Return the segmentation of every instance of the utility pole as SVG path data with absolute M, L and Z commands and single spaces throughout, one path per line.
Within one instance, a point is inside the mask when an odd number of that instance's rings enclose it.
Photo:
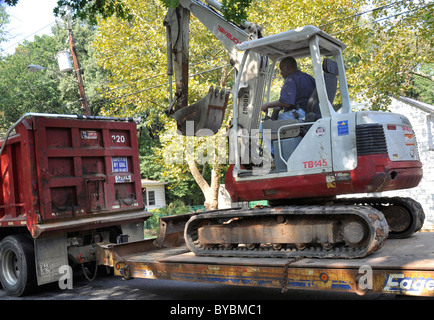
M 68 31 L 68 42 L 69 40 L 71 54 L 73 59 L 74 69 L 76 73 L 77 81 L 79 89 L 80 99 L 82 107 L 83 114 L 87 116 L 91 115 L 85 93 L 84 85 L 82 79 L 80 66 L 76 50 L 74 38 L 72 28 L 72 15 L 70 6 L 65 5 L 60 8 L 60 13 L 61 11 L 63 21 L 65 26 Z
M 83 114 L 87 116 L 90 115 L 90 111 L 88 107 L 87 99 L 86 98 L 84 86 L 82 78 L 81 73 L 78 57 L 76 51 L 76 49 L 72 29 L 68 29 L 68 37 L 70 46 L 71 54 L 73 59 L 74 67 L 76 73 L 80 96 L 80 100 L 82 104 L 82 106 Z

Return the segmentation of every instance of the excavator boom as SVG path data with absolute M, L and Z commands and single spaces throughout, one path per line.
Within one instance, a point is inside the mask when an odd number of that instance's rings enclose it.
M 166 27 L 167 45 L 168 67 L 167 73 L 170 78 L 169 82 L 172 83 L 171 77 L 175 74 L 176 87 L 174 96 L 166 113 L 172 116 L 177 122 L 178 128 L 182 135 L 213 135 L 221 128 L 228 102 L 230 92 L 222 88 L 211 86 L 207 96 L 193 104 L 189 105 L 188 94 L 189 62 L 189 33 L 190 15 L 193 14 L 223 45 L 229 52 L 229 60 L 234 69 L 238 70 L 243 55 L 236 47 L 239 43 L 261 37 L 262 29 L 256 25 L 246 22 L 242 26 L 238 26 L 228 21 L 217 11 L 221 8 L 218 2 L 209 0 L 207 5 L 198 0 L 180 0 L 177 9 L 169 9 L 164 22 Z M 255 81 L 259 71 L 257 67 L 244 80 L 248 82 Z M 250 56 L 251 65 L 256 65 L 257 56 Z M 251 123 L 250 114 L 244 121 L 247 126 Z M 254 95 L 249 100 L 250 109 L 253 105 Z M 252 82 L 251 86 L 256 86 Z

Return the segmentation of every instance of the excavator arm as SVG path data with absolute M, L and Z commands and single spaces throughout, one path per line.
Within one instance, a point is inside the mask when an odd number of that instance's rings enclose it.
M 236 49 L 237 44 L 262 37 L 262 29 L 254 24 L 246 22 L 239 26 L 228 21 L 216 10 L 221 10 L 221 5 L 217 1 L 207 0 L 207 5 L 198 0 L 180 0 L 177 8 L 169 9 L 164 21 L 166 27 L 168 68 L 167 73 L 170 78 L 170 84 L 174 73 L 176 87 L 174 96 L 166 112 L 176 120 L 180 131 L 184 135 L 211 135 L 216 133 L 221 127 L 228 102 L 229 91 L 222 89 L 211 87 L 206 97 L 191 105 L 188 104 L 189 51 L 189 33 L 190 15 L 192 14 L 217 38 L 228 51 L 231 64 L 237 72 L 242 59 L 242 52 Z M 255 100 L 261 99 L 262 89 L 257 90 L 259 78 L 264 78 L 260 70 L 267 66 L 267 61 L 255 53 L 249 57 L 250 72 L 243 75 L 243 84 L 241 97 L 244 101 L 241 105 L 244 118 L 237 121 L 246 129 L 250 129 L 252 122 L 252 116 L 259 119 L 259 107 L 254 108 Z

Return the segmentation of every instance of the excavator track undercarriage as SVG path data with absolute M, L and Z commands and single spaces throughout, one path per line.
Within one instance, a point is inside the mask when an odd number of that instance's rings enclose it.
M 410 236 L 421 229 L 424 223 L 425 215 L 421 204 L 413 199 L 406 197 L 364 197 L 362 198 L 348 198 L 340 199 L 335 203 L 358 205 L 365 205 L 370 206 L 382 212 L 384 215 L 389 226 L 389 238 L 402 239 Z
M 288 206 L 266 207 L 255 209 L 236 209 L 204 213 L 192 216 L 186 225 L 184 235 L 186 244 L 191 251 L 200 256 L 219 256 L 284 258 L 301 257 L 324 258 L 356 258 L 363 257 L 381 248 L 388 236 L 389 230 L 385 217 L 380 211 L 370 206 L 336 205 L 328 206 L 315 205 L 311 206 Z

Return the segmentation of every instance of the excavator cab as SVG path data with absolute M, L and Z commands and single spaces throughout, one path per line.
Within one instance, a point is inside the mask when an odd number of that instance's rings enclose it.
M 330 126 L 330 118 L 351 113 L 349 97 L 342 55 L 342 50 L 346 47 L 343 43 L 325 33 L 313 26 L 306 26 L 253 41 L 248 41 L 238 45 L 239 49 L 244 51 L 244 55 L 258 54 L 272 61 L 265 89 L 265 96 L 262 101 L 270 100 L 275 67 L 283 58 L 290 56 L 297 60 L 305 58 L 311 61 L 316 87 L 308 101 L 306 108 L 306 118 L 297 120 L 290 119 L 277 120 L 277 112 L 273 112 L 272 116 L 262 122 L 263 135 L 271 141 L 275 164 L 274 171 L 299 173 L 302 168 L 298 165 L 294 166 L 289 160 L 292 154 L 308 133 L 312 134 L 312 130 L 316 132 L 315 136 L 324 136 L 324 140 L 314 157 L 322 161 L 321 170 L 332 170 L 332 162 L 330 158 L 331 149 Z M 235 158 L 234 175 L 248 175 L 252 172 L 244 157 L 237 156 L 237 150 L 242 150 L 246 146 L 236 146 L 242 140 L 235 137 L 232 141 L 234 149 Z M 244 117 L 246 117 L 239 106 L 234 106 L 234 118 L 245 122 Z M 336 113 L 333 103 L 339 86 L 341 109 Z M 315 147 L 311 140 L 310 151 L 314 151 Z M 303 162 L 301 158 L 296 160 L 297 164 Z M 306 149 L 300 156 L 306 157 Z M 234 101 L 240 101 L 239 97 L 234 97 Z M 249 119 L 254 122 L 260 119 Z M 234 93 L 240 91 L 235 88 Z M 253 148 L 254 142 L 249 147 Z M 270 173 L 265 169 L 265 174 Z M 241 82 L 236 82 L 236 86 Z

